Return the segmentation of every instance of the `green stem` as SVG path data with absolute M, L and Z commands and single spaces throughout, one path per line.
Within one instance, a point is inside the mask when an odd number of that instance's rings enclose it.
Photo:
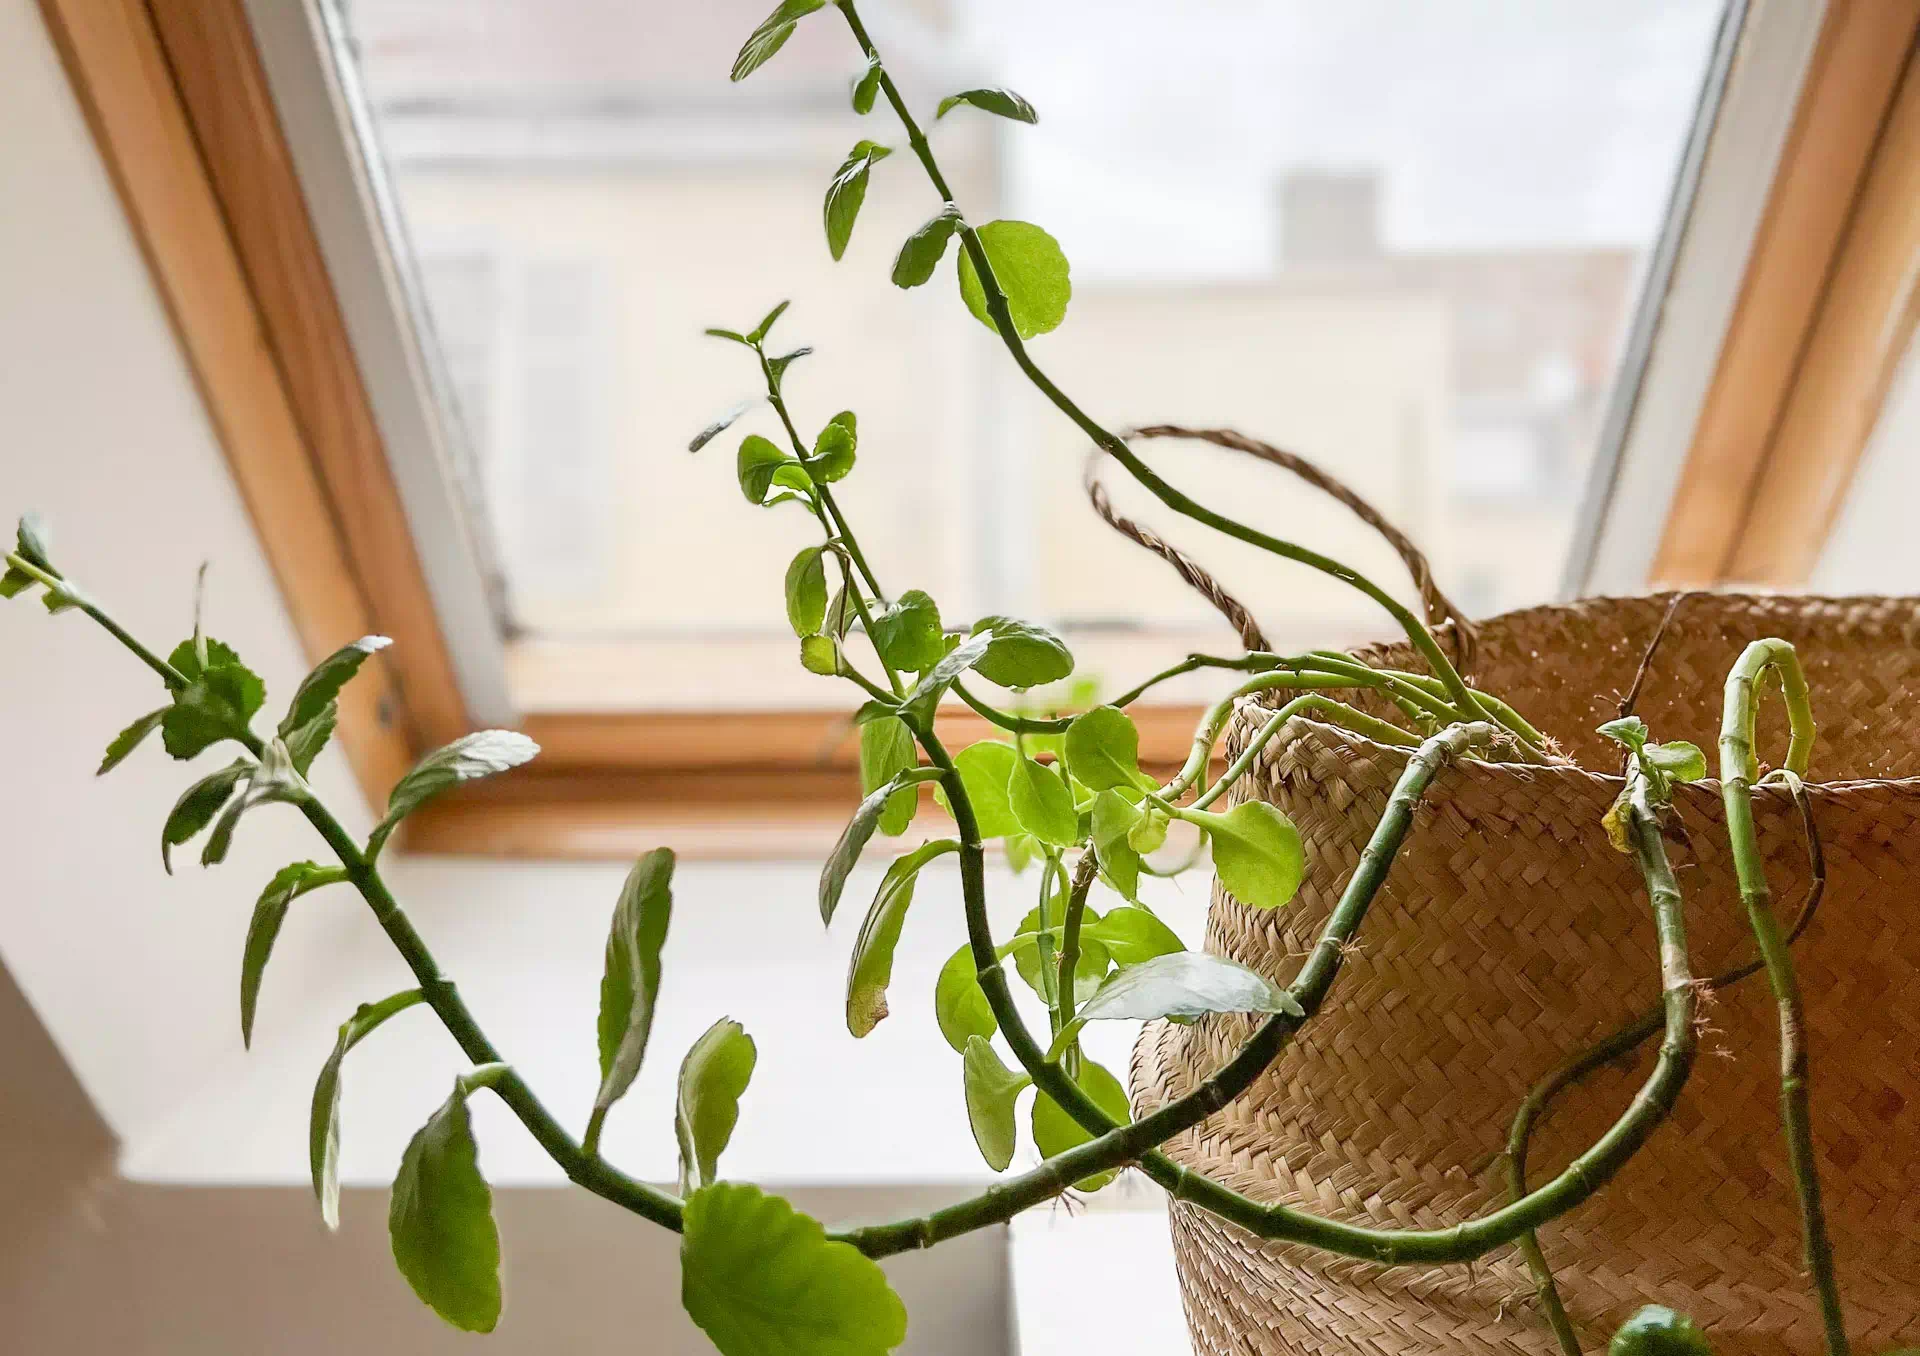
M 6 563 L 33 578 L 55 594 L 71 599 L 79 609 L 104 629 L 160 677 L 170 691 L 180 691 L 188 686 L 188 680 L 177 670 L 130 634 L 75 585 L 63 577 L 40 568 L 16 553 L 7 553 Z
M 1248 745 L 1213 784 L 1187 807 L 1193 810 L 1204 810 L 1228 791 L 1250 769 L 1262 750 L 1291 718 L 1306 711 L 1315 711 L 1328 721 L 1381 743 L 1396 747 L 1418 748 L 1420 741 L 1398 727 L 1376 719 L 1320 693 L 1308 693 L 1289 702 L 1267 720 Z
M 1793 646 L 1772 638 L 1749 644 L 1727 678 L 1720 748 L 1723 805 L 1739 889 L 1776 1002 L 1780 1037 L 1780 1099 L 1782 1126 L 1800 1208 L 1805 1259 L 1821 1311 L 1829 1356 L 1846 1356 L 1849 1350 L 1830 1240 L 1826 1226 L 1811 1126 L 1809 1056 L 1803 1004 L 1790 952 L 1775 917 L 1752 813 L 1752 782 L 1758 768 L 1753 746 L 1758 681 L 1769 670 L 1779 675 L 1791 725 L 1786 770 L 1797 778 L 1806 770 L 1815 731 L 1806 686 Z
M 1094 852 L 1085 851 L 1078 861 L 1067 896 L 1057 965 L 1058 1017 L 1055 1032 L 1070 1025 L 1074 1018 L 1076 1001 L 1075 988 L 1077 967 L 1081 956 L 1080 937 L 1088 896 L 1097 871 L 1097 861 Z
M 1277 667 L 1282 661 L 1276 656 L 1253 652 L 1244 656 L 1229 658 L 1195 654 L 1157 673 L 1104 705 L 1125 708 L 1162 682 L 1206 667 L 1259 673 Z M 954 682 L 952 689 L 968 706 L 991 723 L 1010 732 L 1029 734 L 1063 734 L 1071 722 L 1072 716 L 1052 718 L 1023 716 L 996 708 L 973 695 L 961 682 Z

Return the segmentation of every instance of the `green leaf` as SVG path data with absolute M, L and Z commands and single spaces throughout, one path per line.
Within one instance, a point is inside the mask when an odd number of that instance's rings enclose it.
M 1035 1144 L 1043 1158 L 1051 1158 L 1094 1138 L 1050 1098 L 1041 1092 L 1036 1098 L 1030 1115 Z M 1095 1061 L 1082 1059 L 1080 1076 L 1075 1080 L 1101 1109 L 1118 1122 L 1124 1124 L 1130 1121 L 1130 1106 L 1125 1088 L 1113 1074 Z M 1086 1192 L 1097 1191 L 1118 1176 L 1118 1169 L 1087 1176 L 1074 1184 L 1076 1189 Z
M 1168 831 L 1170 818 L 1165 811 L 1153 806 L 1147 806 L 1142 809 L 1141 818 L 1128 834 L 1127 843 L 1138 855 L 1145 856 L 1157 851 L 1164 845 Z
M 537 744 L 519 732 L 495 729 L 471 733 L 423 757 L 390 793 L 387 815 L 371 834 L 366 854 L 369 859 L 376 857 L 397 825 L 422 803 L 460 783 L 493 775 L 527 763 L 540 752 Z
M 310 891 L 345 879 L 345 872 L 339 868 L 327 868 L 310 861 L 303 861 L 283 867 L 270 881 L 256 901 L 244 944 L 240 996 L 243 1045 L 249 1048 L 259 992 L 265 969 L 292 900 Z
M 893 960 L 904 920 L 911 905 L 919 872 L 932 860 L 960 848 L 959 840 L 943 839 L 930 842 L 890 864 L 856 938 L 851 955 L 847 980 L 846 1021 L 849 1032 L 857 1039 L 866 1036 L 889 1014 L 886 991 L 891 979 Z
M 688 451 L 693 454 L 701 451 L 705 446 L 755 406 L 757 400 L 750 399 L 737 404 L 704 428 L 688 442 Z
M 1016 333 L 1027 340 L 1057 328 L 1064 320 L 1071 295 L 1070 267 L 1057 242 L 1040 227 L 1022 221 L 1002 220 L 985 224 L 976 232 L 1007 302 Z M 958 269 L 961 298 L 971 313 L 990 329 L 995 329 L 983 288 L 970 254 L 962 251 Z
M 423 992 L 417 989 L 400 992 L 376 1003 L 360 1005 L 350 1019 L 340 1026 L 336 1045 L 322 1067 L 314 1089 L 310 1117 L 309 1138 L 311 1181 L 327 1229 L 338 1228 L 338 1167 L 340 1136 L 340 1081 L 342 1064 L 347 1053 L 370 1033 L 396 1014 L 425 1000 Z
M 262 680 L 241 662 L 235 652 L 218 640 L 207 639 L 207 664 L 201 666 L 192 641 L 182 641 L 168 660 L 188 681 L 188 687 L 174 693 L 174 704 L 162 719 L 163 743 L 175 759 L 190 759 L 217 742 L 244 734 L 250 720 L 264 702 L 265 688 Z
M 1075 1019 L 1060 1030 L 1050 1059 L 1070 1045 L 1079 1028 L 1092 1021 L 1124 1019 L 1128 1020 L 1189 1019 L 1212 1013 L 1282 1013 L 1301 1019 L 1306 1013 L 1293 995 L 1240 964 L 1205 953 L 1182 950 L 1150 958 L 1118 971 L 1081 1005 Z
M 690 1048 L 680 1067 L 674 1129 L 680 1157 L 680 1188 L 683 1196 L 717 1181 L 717 1161 L 730 1140 L 738 1118 L 738 1104 L 749 1083 L 757 1061 L 756 1045 L 737 1021 L 724 1018 L 714 1023 Z
M 1005 118 L 1030 124 L 1037 123 L 1037 114 L 1030 103 L 1015 92 L 1002 88 L 983 88 L 970 90 L 944 98 L 937 107 L 936 120 L 942 118 L 956 106 L 969 105 Z
M 990 636 L 990 645 L 977 667 L 982 676 L 1000 686 L 1012 688 L 1031 688 L 1066 678 L 1073 670 L 1073 658 L 1063 640 L 1046 627 L 1003 616 L 989 616 L 976 623 L 972 634 Z
M 946 653 L 938 606 L 924 590 L 907 590 L 874 616 L 870 637 L 877 651 L 885 661 L 898 670 L 920 672 L 932 668 Z
M 888 716 L 862 724 L 860 728 L 860 776 L 863 795 L 870 793 L 889 782 L 901 772 L 918 766 L 918 749 L 910 730 L 900 719 Z M 909 826 L 918 807 L 918 792 L 909 788 L 895 794 L 888 802 L 878 824 L 879 831 L 890 837 L 901 835 Z
M 456 1079 L 454 1091 L 408 1144 L 391 1191 L 389 1221 L 392 1250 L 398 1268 L 422 1300 L 452 1326 L 469 1332 L 492 1332 L 501 1308 L 499 1236 L 491 1212 L 491 1192 L 479 1169 L 468 1107 L 469 1080 Z
M 854 111 L 861 116 L 869 114 L 874 107 L 881 83 L 882 68 L 878 58 L 869 58 L 866 67 L 853 84 L 851 94 L 851 104 Z
M 50 557 L 50 535 L 40 514 L 30 510 L 18 519 L 16 532 L 17 554 L 29 563 L 48 573 L 59 577 L 59 573 L 52 564 Z
M 1047 1000 L 1057 987 L 1057 963 L 1065 905 L 1064 895 L 1054 895 L 1050 911 L 1052 922 L 1052 944 L 1043 963 L 1039 946 L 1040 916 L 1037 906 L 1023 918 L 1008 946 L 1020 978 L 1037 994 Z M 1075 966 L 1075 999 L 1079 1001 L 1092 996 L 1103 981 L 1112 963 L 1103 945 L 1089 934 L 1102 918 L 1096 909 L 1087 908 L 1083 915 L 1080 954 Z
M 827 1239 L 821 1224 L 752 1185 L 727 1183 L 704 1188 L 686 1200 L 681 1253 L 683 1307 L 723 1356 L 883 1356 L 904 1341 L 908 1314 L 879 1267 L 850 1244 Z
M 787 617 L 796 635 L 802 638 L 819 634 L 823 628 L 828 601 L 825 563 L 826 547 L 812 547 L 801 550 L 792 560 L 786 572 L 784 586 Z
M 641 1067 L 650 1033 L 661 977 L 661 953 L 667 937 L 672 907 L 671 881 L 676 859 L 672 850 L 659 847 L 640 857 L 625 879 L 613 915 L 606 947 L 597 1028 L 601 1082 L 594 1102 L 587 1141 L 590 1148 L 597 1144 L 599 1127 L 610 1107 L 629 1090 Z
M 977 664 L 990 647 L 992 637 L 976 635 L 947 652 L 931 670 L 926 671 L 902 704 L 902 713 L 921 724 L 931 719 L 947 689 L 962 674 Z
M 963 944 L 942 966 L 935 984 L 935 1013 L 942 1035 L 957 1052 L 965 1050 L 969 1036 L 990 1037 L 998 1030 L 996 1019 L 979 981 L 969 944 Z
M 891 154 L 892 149 L 864 139 L 856 144 L 831 181 L 824 202 L 824 223 L 831 255 L 836 261 L 842 258 L 866 193 L 869 175 L 873 164 Z
M 828 0 L 784 0 L 751 34 L 737 56 L 730 73 L 730 78 L 734 83 L 745 79 L 780 50 L 790 36 L 798 20 L 824 7 Z
M 0 575 L 0 599 L 11 599 L 31 588 L 38 581 L 31 575 L 9 564 Z
M 811 355 L 815 350 L 810 346 L 802 346 L 788 353 L 768 359 L 768 366 L 771 370 L 775 387 L 781 382 L 788 367 L 800 358 Z
M 141 716 L 120 732 L 108 745 L 96 775 L 103 775 L 119 765 L 127 757 L 158 728 L 170 708 L 164 707 Z
M 703 331 L 707 336 L 721 338 L 745 346 L 752 347 L 751 343 L 744 334 L 729 329 L 714 327 L 709 327 Z
M 1037 842 L 1031 835 L 1017 834 L 1008 837 L 1003 846 L 1009 866 L 1016 875 L 1023 874 L 1026 869 L 1035 859 L 1039 851 Z
M 1247 801 L 1223 815 L 1204 811 L 1182 811 L 1179 817 L 1202 827 L 1209 834 L 1216 873 L 1223 886 L 1242 904 L 1255 909 L 1273 909 L 1290 902 L 1297 890 L 1306 870 L 1304 852 L 1296 827 L 1282 812 L 1265 802 Z
M 309 795 L 307 787 L 292 767 L 290 750 L 277 738 L 270 742 L 246 790 L 227 804 L 209 835 L 201 856 L 202 866 L 213 866 L 225 860 L 239 821 L 245 813 L 263 804 L 299 802 Z
M 163 867 L 171 874 L 170 849 L 189 841 L 209 824 L 233 794 L 237 785 L 255 771 L 256 765 L 250 757 L 242 757 L 190 786 L 175 803 L 163 826 L 162 843 Z
M 1135 966 L 1159 956 L 1183 952 L 1185 948 L 1178 936 L 1160 919 L 1144 907 L 1122 906 L 1113 909 L 1102 918 L 1085 926 L 1083 933 L 1104 945 L 1115 964 L 1121 967 Z
M 1706 777 L 1708 768 L 1704 754 L 1696 745 L 1682 740 L 1660 744 L 1647 744 L 1640 751 L 1641 758 L 1647 765 L 1675 781 L 1692 782 Z
M 800 658 L 802 666 L 805 670 L 820 676 L 836 676 L 840 671 L 840 648 L 835 638 L 829 635 L 816 635 L 802 638 L 800 642 Z
M 277 730 L 283 739 L 322 715 L 369 657 L 392 644 L 391 640 L 385 636 L 368 635 L 338 649 L 314 668 L 300 684 Z
M 854 468 L 857 443 L 857 419 L 853 411 L 841 411 L 832 418 L 817 437 L 812 453 L 811 472 L 820 482 L 831 483 L 841 480 Z
M 847 877 L 879 823 L 890 797 L 939 776 L 938 770 L 930 767 L 918 767 L 902 771 L 888 782 L 866 795 L 854 812 L 823 867 L 818 893 L 819 907 L 823 923 L 830 923 L 844 888 Z
M 790 306 L 790 300 L 783 300 L 774 307 L 746 337 L 750 343 L 758 344 L 764 340 L 775 323 Z
M 1056 771 L 1023 756 L 1017 758 L 1009 779 L 1008 796 L 1013 816 L 1022 829 L 1042 841 L 1057 847 L 1070 847 L 1078 840 L 1078 816 L 1072 792 Z
M 1068 768 L 1075 779 L 1091 790 L 1099 792 L 1123 787 L 1136 790 L 1147 782 L 1138 765 L 1139 736 L 1133 721 L 1123 712 L 1113 706 L 1099 706 L 1073 719 L 1066 732 L 1064 750 Z
M 1004 1171 L 1010 1164 L 1016 1148 L 1016 1104 L 1019 1094 L 1033 1082 L 1029 1076 L 1007 1069 L 984 1038 L 976 1035 L 967 1040 L 963 1054 L 963 1076 L 966 1108 L 972 1133 L 984 1160 L 996 1172 Z
M 336 726 L 338 717 L 338 701 L 330 701 L 317 715 L 288 734 L 285 740 L 295 771 L 305 777 L 317 755 L 324 749 Z
M 981 740 L 964 748 L 953 759 L 975 817 L 979 836 L 984 840 L 1002 837 L 1021 832 L 1009 802 L 1008 787 L 1019 755 L 1013 746 L 989 740 Z M 936 785 L 935 797 L 951 812 L 944 789 Z
M 930 280 L 944 255 L 949 242 L 963 219 L 956 208 L 948 206 L 931 218 L 904 241 L 894 264 L 891 277 L 894 284 L 904 289 L 922 285 Z
M 777 472 L 787 465 L 797 465 L 796 461 L 760 434 L 750 434 L 742 441 L 737 456 L 737 479 L 743 494 L 755 506 L 764 504 Z
M 1095 793 L 1091 816 L 1092 838 L 1099 865 L 1114 888 L 1130 901 L 1138 898 L 1139 855 L 1129 842 L 1129 836 L 1144 817 L 1143 812 L 1123 798 L 1118 791 L 1106 789 Z
M 1635 751 L 1641 749 L 1648 741 L 1650 733 L 1645 721 L 1637 716 L 1630 716 L 1607 722 L 1597 728 L 1596 732 Z

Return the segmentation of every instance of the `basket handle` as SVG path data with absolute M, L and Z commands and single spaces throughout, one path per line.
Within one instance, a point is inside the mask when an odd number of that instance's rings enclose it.
M 1437 633 L 1450 631 L 1457 664 L 1464 675 L 1471 669 L 1477 646 L 1476 627 L 1438 587 L 1428 560 L 1414 544 L 1356 492 L 1325 471 L 1299 456 L 1228 429 L 1199 429 L 1162 424 L 1122 431 L 1123 439 L 1176 438 L 1203 441 L 1256 458 L 1286 470 L 1342 503 L 1386 540 L 1406 566 L 1419 592 L 1429 627 Z M 1095 447 L 1087 462 L 1082 483 L 1096 512 L 1110 527 L 1169 562 L 1184 580 L 1229 620 L 1248 650 L 1272 650 L 1252 613 L 1192 558 L 1138 522 L 1117 513 L 1097 472 L 1104 454 Z

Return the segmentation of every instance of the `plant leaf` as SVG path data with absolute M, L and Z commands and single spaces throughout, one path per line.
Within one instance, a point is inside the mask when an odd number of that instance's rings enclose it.
M 1029 339 L 1056 329 L 1064 321 L 1071 295 L 1070 267 L 1057 242 L 1042 228 L 1023 221 L 1001 220 L 979 227 L 977 234 L 1006 300 L 1014 328 L 1021 339 Z M 958 264 L 960 296 L 971 313 L 990 329 L 995 329 L 983 288 L 970 254 L 963 251 Z
M 829 1240 L 820 1224 L 782 1200 L 748 1184 L 726 1183 L 703 1188 L 686 1200 L 681 1254 L 683 1307 L 723 1356 L 883 1356 L 905 1340 L 907 1313 L 879 1266 L 848 1243 Z
M 1127 835 L 1127 844 L 1138 854 L 1144 856 L 1157 851 L 1164 845 L 1168 833 L 1170 818 L 1166 812 L 1154 806 L 1149 805 L 1142 808 L 1140 820 Z
M 479 1170 L 468 1105 L 469 1080 L 458 1079 L 448 1099 L 415 1135 L 406 1149 L 390 1195 L 389 1234 L 396 1265 L 421 1299 L 452 1326 L 467 1331 L 492 1332 L 501 1308 L 499 1236 L 491 1212 L 491 1191 Z
M 168 660 L 188 681 L 188 686 L 174 694 L 174 704 L 162 719 L 163 743 L 175 759 L 188 760 L 219 741 L 240 736 L 265 700 L 265 688 L 261 679 L 244 665 L 234 651 L 222 642 L 208 638 L 205 642 L 208 663 L 201 665 L 192 640 L 180 642 Z
M 828 0 L 784 0 L 751 34 L 738 54 L 731 69 L 730 79 L 735 82 L 742 81 L 778 52 L 791 35 L 798 20 L 824 7 Z
M 1117 790 L 1106 789 L 1096 793 L 1091 812 L 1092 839 L 1099 864 L 1114 888 L 1129 900 L 1137 900 L 1139 857 L 1128 838 L 1144 817 L 1142 810 L 1127 801 Z
M 980 984 L 969 944 L 963 944 L 943 965 L 937 977 L 934 996 L 936 1018 L 943 1036 L 954 1050 L 963 1052 L 970 1036 L 991 1037 L 997 1030 L 997 1020 Z
M 797 636 L 802 638 L 819 634 L 823 628 L 828 601 L 825 563 L 826 549 L 821 546 L 802 549 L 793 559 L 786 572 L 784 584 L 786 612 L 790 625 Z
M 989 616 L 976 623 L 972 633 L 977 637 L 984 634 L 991 638 L 986 654 L 976 666 L 983 677 L 1000 686 L 1019 689 L 1036 687 L 1066 678 L 1073 671 L 1073 658 L 1063 640 L 1046 627 L 1003 616 Z
M 1023 756 L 1017 758 L 1009 778 L 1008 797 L 1013 816 L 1023 830 L 1044 842 L 1059 847 L 1072 846 L 1078 839 L 1078 816 L 1072 791 L 1054 770 Z
M 931 279 L 945 253 L 949 242 L 962 220 L 957 208 L 949 206 L 935 215 L 908 237 L 901 247 L 892 270 L 891 279 L 895 285 L 904 289 L 923 285 Z
M 903 924 L 914 894 L 918 873 L 931 861 L 962 846 L 957 839 L 935 840 L 894 861 L 887 870 L 855 940 L 848 971 L 846 1001 L 846 1021 L 849 1032 L 858 1039 L 868 1035 L 889 1012 L 885 993 L 890 982 L 894 957 Z
M 978 1035 L 968 1038 L 963 1054 L 963 1077 L 966 1108 L 972 1133 L 984 1160 L 996 1172 L 1004 1171 L 1010 1164 L 1017 1144 L 1016 1104 L 1019 1094 L 1033 1082 L 1029 1076 L 1007 1069 L 987 1041 Z
M 1637 751 L 1647 743 L 1650 736 L 1649 730 L 1643 719 L 1637 716 L 1630 716 L 1607 722 L 1597 728 L 1596 732 L 1633 750 Z
M 777 472 L 789 465 L 797 466 L 796 461 L 760 434 L 750 434 L 741 442 L 736 461 L 737 479 L 743 494 L 749 502 L 757 506 L 764 504 Z
M 843 257 L 866 192 L 870 172 L 873 164 L 891 154 L 891 148 L 863 139 L 857 143 L 830 182 L 823 206 L 824 223 L 831 256 L 836 262 Z
M 904 671 L 920 672 L 932 668 L 946 653 L 938 606 L 923 590 L 913 589 L 902 594 L 873 617 L 870 638 L 881 657 L 895 668 Z
M 790 300 L 781 300 L 746 337 L 750 343 L 758 344 L 766 338 L 772 327 L 790 306 Z
M 304 777 L 317 756 L 325 747 L 337 725 L 338 715 L 338 701 L 331 701 L 310 720 L 284 736 L 294 770 Z
M 701 451 L 705 446 L 739 419 L 758 403 L 756 399 L 749 399 L 735 405 L 713 422 L 706 426 L 689 441 L 688 452 L 695 453 Z
M 1051 909 L 1053 942 L 1044 971 L 1039 944 L 1040 916 L 1037 906 L 1024 917 L 1007 945 L 1019 976 L 1035 993 L 1050 1001 L 1057 984 L 1057 962 L 1065 905 L 1064 895 L 1055 894 Z M 1075 970 L 1075 996 L 1077 1002 L 1092 996 L 1104 980 L 1111 963 L 1104 946 L 1091 933 L 1102 917 L 1097 910 L 1087 908 L 1083 915 L 1079 958 Z
M 851 105 L 855 113 L 863 116 L 869 114 L 875 105 L 881 82 L 882 68 L 877 58 L 870 58 L 861 75 L 855 79 L 851 92 Z
M 1298 1018 L 1306 1014 L 1293 995 L 1240 964 L 1205 953 L 1181 950 L 1148 959 L 1119 970 L 1082 1004 L 1073 1020 L 1060 1030 L 1050 1059 L 1066 1049 L 1085 1023 L 1101 1020 L 1155 1020 L 1163 1018 L 1190 1019 L 1212 1013 L 1283 1013 Z
M 918 766 L 918 749 L 912 734 L 903 721 L 894 716 L 886 716 L 861 724 L 859 767 L 863 795 L 873 792 L 902 772 Z M 905 833 L 918 807 L 918 792 L 909 788 L 895 794 L 887 803 L 878 824 L 879 832 L 891 837 Z
M 1093 1138 L 1068 1113 L 1042 1092 L 1037 1095 L 1031 1111 L 1031 1125 L 1036 1146 L 1043 1158 L 1051 1158 Z M 1083 1059 L 1077 1082 L 1103 1111 L 1122 1125 L 1130 1121 L 1130 1106 L 1125 1088 L 1113 1074 L 1095 1061 Z M 1082 1192 L 1097 1191 L 1118 1176 L 1118 1169 L 1084 1177 L 1073 1185 Z
M 844 888 L 846 879 L 872 835 L 891 795 L 938 777 L 938 770 L 930 767 L 918 767 L 902 771 L 888 782 L 870 793 L 859 804 L 823 867 L 818 894 L 822 923 L 830 923 Z
M 1694 782 L 1707 776 L 1707 764 L 1703 752 L 1694 744 L 1682 740 L 1659 744 L 1648 743 L 1639 751 L 1642 760 L 1657 771 L 1678 782 Z
M 768 359 L 768 365 L 771 370 L 776 387 L 783 380 L 785 372 L 792 363 L 803 357 L 811 355 L 815 350 L 810 346 L 802 346 L 785 354 Z
M 956 106 L 969 105 L 1005 118 L 1030 124 L 1037 123 L 1037 114 L 1030 103 L 1015 92 L 1002 88 L 983 88 L 970 90 L 944 98 L 937 107 L 936 120 L 942 118 Z
M 1272 910 L 1291 901 L 1304 876 L 1306 857 L 1294 823 L 1276 808 L 1260 801 L 1247 801 L 1223 815 L 1204 811 L 1182 811 L 1179 817 L 1202 827 L 1209 834 L 1216 873 L 1222 884 L 1243 906 Z
M 1124 787 L 1136 791 L 1145 781 L 1138 764 L 1139 735 L 1133 721 L 1123 712 L 1113 706 L 1099 706 L 1073 719 L 1066 732 L 1064 750 L 1068 768 L 1075 779 L 1091 790 L 1098 792 Z
M 322 1067 L 313 1094 L 309 1130 L 310 1168 L 313 1188 L 327 1229 L 338 1228 L 338 1166 L 340 1135 L 340 1081 L 342 1064 L 347 1053 L 370 1033 L 396 1014 L 425 1000 L 423 992 L 417 989 L 400 992 L 373 1004 L 362 1004 L 340 1028 L 336 1045 Z
M 756 1046 L 737 1021 L 723 1018 L 712 1025 L 690 1048 L 680 1067 L 674 1129 L 680 1157 L 680 1186 L 683 1196 L 717 1181 L 717 1164 L 737 1123 L 739 1098 L 744 1094 L 757 1062 Z
M 403 819 L 425 801 L 465 781 L 488 777 L 524 764 L 539 753 L 538 745 L 519 732 L 494 729 L 471 733 L 423 757 L 390 792 L 387 815 L 371 834 L 366 854 L 369 859 L 376 857 L 390 835 Z
M 1179 937 L 1160 919 L 1143 906 L 1121 906 L 1113 909 L 1097 921 L 1085 925 L 1084 933 L 1103 944 L 1116 965 L 1123 967 L 1135 966 L 1159 956 L 1183 952 L 1185 948 Z
M 1008 788 L 1019 754 L 1012 745 L 990 740 L 980 740 L 961 750 L 953 759 L 975 817 L 979 836 L 984 840 L 1002 837 L 1022 832 L 1009 803 Z M 943 786 L 936 785 L 935 797 L 951 812 Z
M 932 717 L 947 689 L 962 674 L 976 665 L 989 650 L 992 637 L 976 635 L 947 652 L 932 668 L 924 673 L 918 683 L 902 704 L 902 712 L 920 724 Z
M 666 940 L 672 911 L 671 882 L 676 857 L 669 848 L 657 848 L 641 856 L 627 875 L 615 907 L 606 946 L 597 1029 L 601 1081 L 593 1107 L 589 1145 L 597 1142 L 599 1126 L 612 1104 L 627 1093 L 642 1066 L 661 978 L 661 953 Z
M 119 765 L 127 757 L 158 728 L 170 708 L 164 707 L 141 716 L 120 732 L 108 745 L 95 775 L 103 775 Z
M 265 969 L 292 900 L 313 889 L 345 879 L 344 872 L 338 868 L 325 868 L 309 860 L 288 865 L 275 874 L 256 901 L 244 944 L 240 996 L 243 1045 L 249 1048 L 259 992 Z
M 391 640 L 385 636 L 368 635 L 340 648 L 317 665 L 300 684 L 277 730 L 283 739 L 320 716 L 357 672 L 368 657 L 391 645 Z
M 857 420 L 853 411 L 843 409 L 825 425 L 816 439 L 810 465 L 811 474 L 821 482 L 833 483 L 843 479 L 855 465 L 857 441 Z
M 163 826 L 162 849 L 163 867 L 171 874 L 170 847 L 185 844 L 208 825 L 233 794 L 237 785 L 255 771 L 256 765 L 250 757 L 243 756 L 227 766 L 191 785 L 175 803 Z
M 245 813 L 263 804 L 295 802 L 305 799 L 309 793 L 304 783 L 292 767 L 291 756 L 283 741 L 275 737 L 269 744 L 245 791 L 229 802 L 214 825 L 202 852 L 201 863 L 205 867 L 215 865 L 225 860 L 239 821 Z
M 802 638 L 800 642 L 800 661 L 805 670 L 820 676 L 836 676 L 840 670 L 840 648 L 836 639 L 829 635 L 816 635 Z

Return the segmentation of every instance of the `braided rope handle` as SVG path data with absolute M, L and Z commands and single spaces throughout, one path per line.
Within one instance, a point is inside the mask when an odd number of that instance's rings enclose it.
M 1478 642 L 1473 622 L 1439 589 L 1426 556 L 1362 497 L 1333 476 L 1302 457 L 1228 429 L 1199 429 L 1173 425 L 1151 425 L 1122 431 L 1124 440 L 1170 438 L 1202 441 L 1251 456 L 1289 471 L 1346 506 L 1387 541 L 1406 566 L 1420 596 L 1428 624 L 1436 634 L 1451 633 L 1457 663 L 1463 674 L 1471 669 Z M 1083 486 L 1096 512 L 1115 531 L 1164 559 L 1232 625 L 1249 651 L 1272 651 L 1253 613 L 1191 557 L 1137 521 L 1117 513 L 1097 472 L 1105 454 L 1097 447 L 1092 450 L 1084 467 Z

